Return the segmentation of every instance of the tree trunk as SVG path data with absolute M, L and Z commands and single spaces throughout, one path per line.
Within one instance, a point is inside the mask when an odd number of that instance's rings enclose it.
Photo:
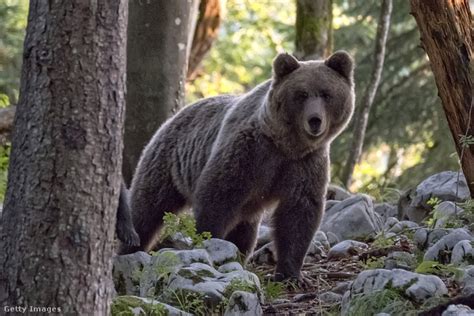
M 191 52 L 189 57 L 187 77 L 188 80 L 194 80 L 197 75 L 197 69 L 200 63 L 210 49 L 218 34 L 218 30 L 221 20 L 221 0 L 201 0 L 199 7 L 199 15 L 193 37 Z
M 360 108 L 356 112 L 354 119 L 354 131 L 353 138 L 349 152 L 349 156 L 343 173 L 342 180 L 347 189 L 350 187 L 355 166 L 360 159 L 362 150 L 370 111 L 377 91 L 383 69 L 386 43 L 390 26 L 390 22 L 392 7 L 392 0 L 383 0 L 380 13 L 375 40 L 374 56 L 371 75 L 369 83 L 362 100 Z
M 20 97 L 16 112 L 6 198 L 0 226 L 0 306 L 28 306 L 29 313 L 33 307 L 50 307 L 60 314 L 91 315 L 108 315 L 113 289 L 111 274 L 116 211 L 119 191 L 124 108 L 127 1 L 31 1 L 24 50 Z
M 332 48 L 332 0 L 297 0 L 296 3 L 297 7 L 296 18 L 296 38 L 295 45 L 296 49 L 294 55 L 300 60 L 308 60 L 321 59 L 330 55 Z
M 411 0 L 412 13 L 416 20 L 421 34 L 421 43 L 429 58 L 445 113 L 462 167 L 465 176 L 467 180 L 471 195 L 474 199 L 474 144 L 462 140 L 474 136 L 474 113 L 473 109 L 474 71 L 473 51 L 474 47 L 474 35 L 471 12 L 469 6 L 469 1 L 465 0 L 456 1 L 452 0 Z
M 181 108 L 184 103 L 184 88 L 187 71 L 187 58 L 191 49 L 189 42 L 192 38 L 188 33 L 194 29 L 192 25 L 197 13 L 198 4 L 197 0 L 190 1 L 186 0 L 156 0 L 152 1 L 130 0 L 129 7 L 128 42 L 127 57 L 127 106 L 125 127 L 123 172 L 125 180 L 129 184 L 139 159 L 141 152 L 159 126 L 174 112 Z

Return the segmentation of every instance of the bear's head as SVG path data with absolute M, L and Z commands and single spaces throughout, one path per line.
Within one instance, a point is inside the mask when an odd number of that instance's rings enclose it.
M 352 115 L 354 108 L 353 60 L 347 52 L 339 51 L 323 61 L 308 61 L 300 62 L 287 53 L 279 54 L 275 59 L 273 65 L 273 77 L 270 91 L 267 97 L 265 112 L 272 131 L 272 137 L 284 147 L 292 149 L 292 155 L 301 156 L 319 147 L 328 145 L 347 125 Z

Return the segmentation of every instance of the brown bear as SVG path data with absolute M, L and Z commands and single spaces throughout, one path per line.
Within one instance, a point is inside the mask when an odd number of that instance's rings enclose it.
M 323 214 L 326 190 L 329 176 L 329 147 L 331 142 L 346 126 L 353 112 L 354 104 L 353 61 L 346 52 L 338 51 L 324 61 L 311 61 L 299 62 L 289 54 L 284 53 L 277 56 L 273 63 L 273 78 L 240 96 L 226 95 L 203 99 L 183 109 L 161 127 L 143 151 L 132 182 L 130 201 L 134 226 L 140 238 L 141 247 L 123 245 L 121 254 L 151 249 L 166 212 L 176 213 L 187 206 L 193 206 L 198 231 L 209 231 L 213 237 L 228 240 L 236 244 L 241 252 L 249 256 L 253 250 L 263 209 L 270 204 L 276 205 L 273 217 L 274 236 L 278 259 L 274 279 L 300 278 L 300 270 L 307 250 Z

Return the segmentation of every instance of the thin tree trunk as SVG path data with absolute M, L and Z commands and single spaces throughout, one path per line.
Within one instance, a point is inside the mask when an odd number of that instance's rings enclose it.
M 34 307 L 50 307 L 60 314 L 87 315 L 108 315 L 113 288 L 111 274 L 116 211 L 119 191 L 124 108 L 127 1 L 31 1 L 24 50 L 20 97 L 16 112 L 5 205 L 0 224 L 0 306 L 28 306 L 28 311 Z
M 300 60 L 308 60 L 321 59 L 330 55 L 332 48 L 332 0 L 296 0 L 297 7 L 296 18 L 296 32 L 295 51 L 294 55 Z
M 346 187 L 349 188 L 352 182 L 352 178 L 355 166 L 360 159 L 362 151 L 370 111 L 379 85 L 384 63 L 385 51 L 386 43 L 390 26 L 390 21 L 392 9 L 392 0 L 383 0 L 380 13 L 375 41 L 374 57 L 371 75 L 369 83 L 364 95 L 360 106 L 354 118 L 354 131 L 353 138 L 349 152 L 349 156 L 343 173 L 342 180 Z
M 187 78 L 189 80 L 194 80 L 197 75 L 197 70 L 200 63 L 210 49 L 218 34 L 218 30 L 221 20 L 221 0 L 201 0 L 199 7 L 199 15 L 192 42 L 191 52 L 189 58 Z
M 460 158 L 462 169 L 467 180 L 471 195 L 474 199 L 474 145 L 463 141 L 461 136 L 474 137 L 474 132 L 474 102 L 473 98 L 474 84 L 474 63 L 473 59 L 474 41 L 474 35 L 472 17 L 469 6 L 469 0 L 411 0 L 412 13 L 416 20 L 421 34 L 421 43 L 429 58 L 445 113 L 458 154 Z
M 174 112 L 181 108 L 184 104 L 184 92 L 187 70 L 187 58 L 191 49 L 189 41 L 193 38 L 189 34 L 194 28 L 191 24 L 197 14 L 198 4 L 197 0 L 157 0 L 151 1 L 131 0 L 129 4 L 129 14 L 127 60 L 127 107 L 125 127 L 123 172 L 125 180 L 129 184 L 139 159 L 141 152 L 159 126 Z

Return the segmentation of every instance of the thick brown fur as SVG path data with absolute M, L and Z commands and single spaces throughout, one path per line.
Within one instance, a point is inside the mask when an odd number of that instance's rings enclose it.
M 329 145 L 348 123 L 354 108 L 353 61 L 346 52 L 337 52 L 325 61 L 299 62 L 289 54 L 279 54 L 273 63 L 274 77 L 241 96 L 220 96 L 201 100 L 185 108 L 164 124 L 156 133 L 143 152 L 131 185 L 131 204 L 133 223 L 142 243 L 140 247 L 123 246 L 121 253 L 128 253 L 139 250 L 149 250 L 153 246 L 165 212 L 177 213 L 187 205 L 193 206 L 198 231 L 209 231 L 213 237 L 226 239 L 235 243 L 243 254 L 250 255 L 255 245 L 258 228 L 264 207 L 274 203 L 278 203 L 273 216 L 274 236 L 278 257 L 276 272 L 277 279 L 298 278 L 305 254 L 323 215 L 326 190 L 329 177 Z

